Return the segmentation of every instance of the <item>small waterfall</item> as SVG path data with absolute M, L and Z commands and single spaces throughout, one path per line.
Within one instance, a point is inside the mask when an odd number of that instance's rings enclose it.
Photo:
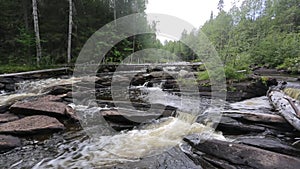
M 33 81 L 23 81 L 16 84 L 16 88 L 17 88 L 16 92 L 12 94 L 4 94 L 0 95 L 0 106 L 10 105 L 19 100 L 34 96 L 42 95 L 43 94 L 51 87 L 57 86 L 60 85 L 66 85 L 78 82 L 81 80 L 78 78 L 73 78 L 73 77 L 68 79 L 52 78 L 43 80 Z
M 111 136 L 101 136 L 92 140 L 88 140 L 76 145 L 77 147 L 72 151 L 63 153 L 55 159 L 46 159 L 35 166 L 34 169 L 45 168 L 92 168 L 111 167 L 121 163 L 130 162 L 136 162 L 145 157 L 157 155 L 162 153 L 182 143 L 182 138 L 187 135 L 201 133 L 205 133 L 201 139 L 207 139 L 208 134 L 212 138 L 226 140 L 222 135 L 216 133 L 212 134 L 213 129 L 198 123 L 191 123 L 195 118 L 191 115 L 183 113 L 179 113 L 178 117 L 170 117 L 149 125 L 141 129 L 136 129 Z
M 284 91 L 284 93 L 291 97 L 300 101 L 300 89 L 294 88 L 285 88 Z
M 145 157 L 154 156 L 169 150 L 174 147 L 180 145 L 184 136 L 193 134 L 198 135 L 199 140 L 213 139 L 226 140 L 221 133 L 214 133 L 214 129 L 208 126 L 196 122 L 198 115 L 195 113 L 191 113 L 186 110 L 192 110 L 194 107 L 199 106 L 199 101 L 197 101 L 190 99 L 189 102 L 183 101 L 190 104 L 182 107 L 182 102 L 178 96 L 169 94 L 156 87 L 151 88 L 145 89 L 150 97 L 143 97 L 151 100 L 151 103 L 155 103 L 158 99 L 166 105 L 174 104 L 182 109 L 177 111 L 176 117 L 168 117 L 152 121 L 152 123 L 145 124 L 133 130 L 120 132 L 113 135 L 100 135 L 76 144 L 76 148 L 71 149 L 75 151 L 66 152 L 63 150 L 61 154 L 54 159 L 46 159 L 37 164 L 33 169 L 46 168 L 94 168 L 111 167 L 121 163 L 132 162 L 137 162 Z M 95 109 L 86 107 L 85 111 L 83 106 L 73 105 L 76 111 L 79 109 L 89 114 L 87 117 L 91 118 L 95 117 L 93 113 L 98 113 L 98 110 L 90 111 Z M 84 129 L 88 131 L 90 129 L 86 128 Z M 164 98 L 169 96 L 169 99 Z M 104 125 L 102 122 L 100 125 Z

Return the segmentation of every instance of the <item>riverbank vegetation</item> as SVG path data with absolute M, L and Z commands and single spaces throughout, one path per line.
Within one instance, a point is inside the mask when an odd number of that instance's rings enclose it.
M 284 69 L 293 72 L 300 72 L 300 9 L 300 0 L 245 0 L 239 5 L 235 2 L 232 8 L 227 12 L 223 10 L 224 1 L 220 0 L 218 5 L 219 13 L 217 14 L 211 13 L 211 18 L 200 28 L 189 33 L 183 32 L 181 41 L 188 42 L 197 39 L 200 41 L 203 32 L 215 48 L 223 62 L 225 66 L 226 75 L 230 75 L 234 77 L 239 75 L 230 73 L 232 69 L 239 70 L 247 70 L 252 67 L 261 66 L 272 68 Z M 166 41 L 164 46 L 166 50 L 173 52 L 186 58 L 187 56 L 194 57 L 194 52 L 187 49 L 183 43 L 171 41 Z M 204 77 L 205 73 L 200 76 Z M 202 48 L 197 50 L 204 50 Z

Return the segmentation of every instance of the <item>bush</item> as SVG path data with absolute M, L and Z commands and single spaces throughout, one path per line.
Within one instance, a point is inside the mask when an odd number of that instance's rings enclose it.
M 288 58 L 283 61 L 285 62 L 276 68 L 282 69 L 285 69 L 294 73 L 300 72 L 300 57 L 296 57 L 294 58 Z
M 212 72 L 209 73 L 211 73 L 209 76 L 208 71 L 203 71 L 198 73 L 198 77 L 197 79 L 201 81 L 202 80 L 207 80 L 211 78 L 212 77 L 217 78 L 222 76 L 218 76 L 222 74 L 219 74 L 223 72 L 225 73 L 226 80 L 242 80 L 246 78 L 248 73 L 250 72 L 246 71 L 248 70 L 240 72 L 231 66 L 225 66 L 223 71 L 222 68 L 219 68 Z M 221 79 L 216 79 L 219 80 Z

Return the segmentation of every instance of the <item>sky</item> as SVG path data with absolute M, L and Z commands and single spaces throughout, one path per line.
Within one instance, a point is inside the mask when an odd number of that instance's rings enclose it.
M 160 13 L 175 16 L 186 21 L 187 21 L 197 28 L 198 28 L 202 25 L 210 18 L 211 12 L 212 11 L 214 11 L 214 15 L 216 15 L 218 11 L 217 9 L 217 5 L 219 1 L 220 0 L 148 0 L 147 9 L 146 8 L 146 13 Z M 231 8 L 231 3 L 235 0 L 224 0 L 224 10 L 227 11 Z
M 199 28 L 201 26 L 210 18 L 211 12 L 212 10 L 215 16 L 216 16 L 218 12 L 217 7 L 219 0 L 148 0 L 147 9 L 146 8 L 146 13 L 157 13 L 171 15 L 177 17 L 186 21 L 193 25 L 195 28 Z M 230 9 L 234 0 L 224 0 L 224 10 L 227 11 Z M 162 37 L 158 37 L 162 42 L 165 40 L 170 40 L 170 39 Z

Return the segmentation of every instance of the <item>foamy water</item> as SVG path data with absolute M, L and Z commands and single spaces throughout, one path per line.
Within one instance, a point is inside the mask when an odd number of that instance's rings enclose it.
M 77 147 L 75 151 L 68 152 L 64 152 L 54 159 L 46 159 L 35 166 L 34 169 L 43 168 L 67 168 L 71 167 L 76 168 L 97 168 L 114 166 L 121 163 L 132 162 L 137 162 L 145 157 L 157 155 L 169 150 L 174 147 L 182 143 L 184 136 L 192 134 L 198 134 L 199 140 L 215 139 L 226 140 L 221 133 L 215 133 L 213 128 L 196 122 L 198 115 L 195 111 L 205 112 L 206 107 L 201 107 L 200 101 L 192 98 L 184 98 L 164 92 L 158 87 L 148 88 L 145 86 L 138 87 L 144 94 L 141 98 L 151 104 L 160 103 L 160 104 L 173 106 L 179 108 L 176 117 L 170 117 L 152 121 L 152 123 L 143 125 L 134 130 L 119 132 L 112 132 L 102 131 L 109 127 L 107 123 L 103 118 L 99 117 L 99 112 L 102 108 L 77 105 L 72 105 L 79 114 L 81 118 L 81 123 L 84 128 L 91 138 L 82 142 L 76 144 Z M 89 123 L 93 125 L 88 125 Z
M 74 151 L 70 152 L 66 152 L 54 159 L 46 159 L 35 166 L 34 169 L 45 168 L 66 168 L 70 167 L 85 168 L 98 168 L 112 166 L 122 163 L 129 162 L 138 162 L 141 158 L 160 154 L 178 145 L 182 142 L 182 138 L 187 135 L 199 133 L 200 140 L 215 138 L 214 139 L 226 140 L 221 134 L 213 133 L 213 129 L 198 123 L 195 123 L 195 117 L 185 113 L 181 113 L 176 117 L 171 117 L 157 121 L 157 123 L 150 124 L 139 129 L 135 129 L 130 131 L 124 132 L 111 136 L 99 136 L 99 138 L 94 138 L 90 140 L 86 140 L 77 144 L 78 148 Z M 207 136 L 202 138 L 201 136 Z
M 4 94 L 0 95 L 0 106 L 10 105 L 19 100 L 21 100 L 29 97 L 41 95 L 47 92 L 46 88 L 47 89 L 55 86 L 72 84 L 80 81 L 80 79 L 78 78 L 73 78 L 73 77 L 68 79 L 52 78 L 43 80 L 33 81 L 23 81 L 21 82 L 16 84 L 16 88 L 17 88 L 16 92 L 12 94 Z

